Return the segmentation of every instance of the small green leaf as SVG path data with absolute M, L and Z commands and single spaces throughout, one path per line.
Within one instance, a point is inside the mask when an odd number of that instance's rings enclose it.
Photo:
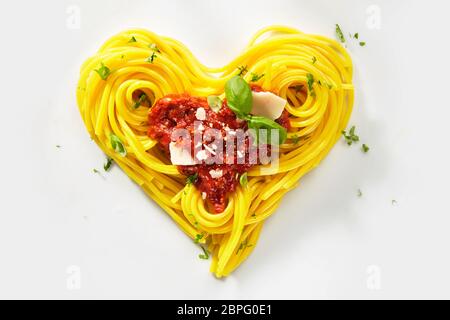
M 210 108 L 212 110 L 216 113 L 219 112 L 222 107 L 223 103 L 219 96 L 212 95 L 207 97 L 207 101 Z
M 357 197 L 362 197 L 363 195 L 362 191 L 360 190 L 362 189 L 358 189 L 357 195 L 359 196 Z
M 248 183 L 248 175 L 249 174 L 245 173 L 241 175 L 240 178 L 240 184 L 242 187 L 246 187 Z
M 147 99 L 147 95 L 144 93 L 142 94 L 141 94 L 138 100 L 134 103 L 133 108 L 134 110 L 140 107 L 143 102 Z
M 339 39 L 341 43 L 345 43 L 346 41 L 343 33 L 342 30 L 338 24 L 336 24 L 336 34 L 338 39 Z
M 186 182 L 187 185 L 191 185 L 195 183 L 198 179 L 198 173 L 194 173 L 196 174 L 187 177 Z
M 307 81 L 308 89 L 311 95 L 311 96 L 315 97 L 315 92 L 313 87 L 314 81 L 314 76 L 310 73 L 308 73 L 307 76 Z
M 251 75 L 252 77 L 250 81 L 252 82 L 256 82 L 258 81 L 266 75 L 264 73 L 260 75 L 257 74 L 252 72 Z
M 349 146 L 356 142 L 359 142 L 360 139 L 358 135 L 355 134 L 356 127 L 354 125 L 350 130 L 348 135 L 346 131 L 342 131 L 343 136 Z
M 366 42 L 361 42 L 358 44 L 362 47 L 364 47 L 366 44 Z
M 112 133 L 110 135 L 110 141 L 112 149 L 121 156 L 124 157 L 128 154 L 127 153 L 126 149 L 121 141 L 117 136 Z
M 133 43 L 137 42 L 136 38 L 134 37 L 136 36 L 132 36 L 130 40 L 129 39 L 128 43 Z
M 99 69 L 95 70 L 101 78 L 102 80 L 106 80 L 111 73 L 111 71 L 102 61 L 101 66 Z
M 246 66 L 242 66 L 238 67 L 239 72 L 238 75 L 239 77 L 240 75 L 240 77 L 245 75 L 248 71 L 248 67 Z
M 203 260 L 208 260 L 209 258 L 209 254 L 207 250 L 202 246 L 201 247 L 203 251 L 203 254 L 199 254 L 199 256 L 198 257 Z
M 98 170 L 94 168 L 93 171 L 94 173 L 98 174 L 100 172 Z
M 314 55 L 312 59 L 312 64 L 315 64 L 317 61 L 317 59 Z
M 297 135 L 293 135 L 291 138 L 293 144 L 296 145 L 299 143 L 301 138 Z
M 151 55 L 147 60 L 147 62 L 151 63 L 153 64 L 155 60 L 158 56 L 156 54 L 154 50 Z
M 111 168 L 113 161 L 113 159 L 109 157 L 107 157 L 106 161 L 103 167 L 105 172 L 109 171 L 110 167 Z
M 297 85 L 293 87 L 296 92 L 297 93 L 301 91 L 302 89 L 303 91 L 304 85 Z
M 195 243 L 199 243 L 204 236 L 203 234 L 197 234 L 194 241 Z
M 354 36 L 355 39 L 359 39 L 359 33 L 355 33 Z
M 370 149 L 366 144 L 363 144 L 362 146 L 362 150 L 364 153 L 368 153 Z

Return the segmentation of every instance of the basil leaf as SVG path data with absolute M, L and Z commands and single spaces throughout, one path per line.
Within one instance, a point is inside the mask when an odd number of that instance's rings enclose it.
M 111 146 L 120 156 L 125 157 L 127 154 L 127 152 L 123 144 L 119 138 L 115 135 L 111 133 L 110 136 L 110 140 Z
M 272 144 L 283 144 L 287 137 L 287 132 L 285 128 L 279 124 L 274 121 L 264 117 L 258 116 L 252 116 L 248 118 L 248 125 L 250 129 L 254 129 L 256 132 L 256 137 L 258 144 L 260 141 L 259 129 L 267 129 L 267 134 L 266 141 L 262 141 L 263 143 Z M 279 141 L 271 141 L 272 130 L 278 130 L 279 134 Z
M 238 76 L 235 76 L 226 83 L 225 88 L 225 93 L 227 100 L 228 107 L 238 116 L 241 118 L 246 115 L 250 113 L 252 106 L 252 93 L 251 89 L 249 85 L 245 80 Z
M 215 113 L 219 112 L 222 107 L 223 101 L 217 96 L 212 95 L 207 97 L 207 101 L 209 106 Z

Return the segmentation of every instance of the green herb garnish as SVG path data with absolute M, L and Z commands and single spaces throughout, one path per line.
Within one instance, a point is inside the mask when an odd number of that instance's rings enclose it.
M 242 118 L 246 115 L 250 113 L 252 106 L 253 99 L 251 89 L 249 85 L 244 79 L 239 76 L 235 76 L 228 81 L 225 86 L 225 93 L 227 100 L 228 107 L 239 117 Z
M 195 243 L 199 243 L 202 238 L 203 240 L 204 235 L 202 234 L 197 234 L 194 241 Z
M 133 109 L 136 109 L 140 107 L 143 102 L 147 99 L 147 95 L 144 93 L 142 94 L 141 94 L 138 100 L 138 101 L 135 102 L 133 106 Z
M 107 157 L 106 161 L 103 167 L 105 172 L 109 171 L 110 167 L 111 168 L 113 161 L 113 159 L 109 157 Z
M 191 185 L 195 183 L 198 179 L 198 173 L 194 173 L 196 174 L 187 177 L 186 182 L 187 185 Z
M 151 56 L 147 59 L 147 62 L 151 63 L 155 62 L 154 61 L 157 57 L 156 53 L 154 51 Z
M 240 251 L 241 250 L 242 250 L 246 248 L 252 247 L 253 246 L 252 244 L 248 244 L 247 239 L 241 243 L 236 253 L 236 256 Z
M 240 184 L 242 187 L 246 187 L 248 183 L 248 175 L 249 174 L 245 173 L 241 175 L 239 180 L 240 182 Z
M 304 87 L 304 85 L 297 85 L 293 87 L 296 92 L 297 93 L 301 91 L 302 91 L 302 90 Z
M 56 145 L 56 148 L 60 149 L 61 147 L 61 145 Z
M 207 250 L 202 246 L 201 247 L 203 251 L 203 254 L 199 254 L 199 256 L 198 257 L 203 260 L 208 260 L 209 258 L 209 254 Z
M 370 149 L 366 144 L 363 144 L 362 146 L 362 150 L 364 153 L 368 153 Z
M 251 75 L 252 77 L 250 81 L 252 82 L 256 82 L 258 81 L 266 75 L 264 73 L 260 75 L 257 74 L 252 72 Z
M 350 147 L 353 143 L 359 142 L 359 136 L 356 135 L 355 132 L 356 127 L 354 125 L 350 130 L 348 135 L 346 131 L 342 131 L 343 137 L 344 135 L 345 140 Z
M 338 39 L 339 39 L 341 43 L 345 43 L 346 41 L 343 33 L 342 30 L 338 24 L 336 24 L 336 34 Z
M 314 55 L 312 59 L 312 64 L 315 64 L 317 61 L 317 59 Z
M 244 65 L 246 66 L 242 66 L 238 67 L 239 72 L 238 75 L 239 76 L 244 76 L 248 71 L 248 66 Z
M 93 171 L 94 173 L 98 174 L 100 172 L 98 170 L 94 168 Z
M 99 69 L 95 70 L 101 78 L 102 80 L 106 80 L 111 73 L 111 71 L 102 61 L 101 66 Z
M 112 149 L 121 156 L 124 157 L 127 155 L 127 151 L 122 142 L 115 134 L 111 133 L 110 136 L 110 141 Z
M 222 107 L 223 103 L 221 99 L 217 96 L 212 95 L 207 97 L 207 101 L 209 106 L 215 113 L 219 112 Z
M 309 91 L 311 95 L 311 96 L 315 97 L 315 95 L 316 95 L 313 87 L 314 81 L 314 76 L 310 73 L 308 73 L 307 76 L 307 83 Z
M 292 143 L 295 145 L 297 145 L 300 141 L 301 138 L 297 135 L 293 135 L 291 138 Z
M 357 195 L 359 196 L 357 197 L 362 197 L 363 195 L 362 191 L 360 190 L 362 189 L 358 189 Z
M 366 42 L 361 42 L 358 44 L 362 47 L 364 47 L 366 44 Z
M 136 36 L 132 36 L 130 40 L 129 39 L 128 43 L 133 43 L 137 42 L 136 38 L 134 37 Z

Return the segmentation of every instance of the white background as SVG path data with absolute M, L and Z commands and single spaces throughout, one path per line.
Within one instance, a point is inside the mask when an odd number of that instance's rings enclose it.
M 450 5 L 445 1 L 316 1 L 306 0 L 208 1 L 204 0 L 156 1 L 15 1 L 2 2 L 0 13 L 1 46 L 0 55 L 1 118 L 0 189 L 0 298 L 251 298 L 450 298 L 450 280 L 449 131 L 450 105 L 448 101 L 450 61 L 448 38 Z M 340 23 L 345 32 L 359 32 L 367 46 L 350 45 L 348 49 L 354 58 L 357 99 L 351 123 L 356 125 L 361 138 L 371 147 L 369 154 L 363 154 L 358 146 L 349 148 L 341 141 L 319 168 L 304 178 L 300 187 L 288 195 L 277 212 L 266 224 L 259 243 L 251 257 L 229 279 L 217 280 L 208 272 L 209 262 L 198 259 L 199 250 L 152 201 L 116 167 L 110 173 L 94 174 L 93 168 L 102 169 L 104 156 L 90 140 L 79 116 L 75 100 L 75 90 L 80 64 L 110 36 L 126 28 L 141 27 L 181 40 L 207 65 L 222 65 L 237 55 L 258 28 L 273 24 L 286 24 L 307 32 L 334 36 L 334 23 Z M 368 9 L 372 4 L 381 8 L 380 30 L 367 28 Z M 70 28 L 68 8 L 72 5 L 80 7 L 80 29 Z M 70 290 L 70 265 L 79 267 L 81 284 L 80 290 Z M 358 198 L 357 189 L 362 189 L 363 196 Z

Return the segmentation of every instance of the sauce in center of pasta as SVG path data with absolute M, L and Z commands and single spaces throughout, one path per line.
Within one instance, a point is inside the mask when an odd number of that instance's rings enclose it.
M 214 112 L 209 106 L 206 97 L 193 97 L 187 94 L 171 94 L 157 101 L 150 111 L 148 117 L 149 125 L 148 136 L 157 141 L 162 151 L 170 158 L 170 144 L 175 142 L 182 145 L 190 150 L 191 156 L 198 163 L 191 165 L 179 165 L 178 169 L 180 173 L 188 177 L 195 177 L 194 184 L 201 193 L 203 198 L 214 212 L 219 213 L 223 212 L 227 204 L 226 199 L 228 193 L 235 191 L 241 176 L 255 165 L 260 163 L 258 158 L 254 164 L 249 162 L 249 148 L 253 145 L 252 136 L 246 136 L 243 143 L 234 143 L 233 150 L 227 149 L 226 141 L 235 137 L 237 130 L 247 131 L 247 121 L 239 120 L 224 100 L 222 107 L 218 112 Z M 178 129 L 184 129 L 190 135 L 189 146 L 186 146 L 186 141 L 174 141 L 173 132 Z M 289 124 L 286 113 L 277 121 L 286 128 Z M 212 128 L 222 137 L 208 135 L 208 130 Z M 194 134 L 203 133 L 200 143 L 194 139 Z M 245 158 L 245 161 L 238 161 L 238 157 Z M 215 159 L 214 163 L 211 163 L 210 159 Z M 254 87 L 254 91 L 261 89 Z M 222 159 L 218 164 L 217 159 Z

